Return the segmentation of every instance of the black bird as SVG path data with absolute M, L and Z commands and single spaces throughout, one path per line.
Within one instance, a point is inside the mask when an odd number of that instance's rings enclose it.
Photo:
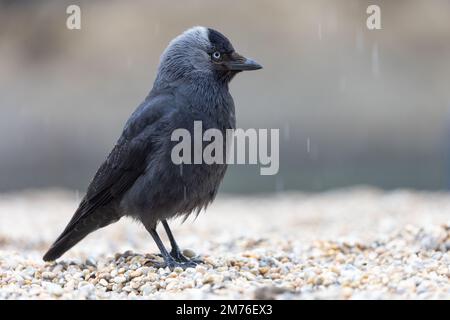
M 235 128 L 235 116 L 234 103 L 228 88 L 229 83 L 237 73 L 246 70 L 256 70 L 262 68 L 259 64 L 236 53 L 230 41 L 222 34 L 212 29 L 203 27 L 195 27 L 186 31 L 171 41 L 161 57 L 157 75 L 152 90 L 128 120 L 121 136 L 105 161 L 98 170 L 78 208 L 66 228 L 43 257 L 44 261 L 52 261 L 58 258 L 90 233 L 117 221 L 124 216 L 129 216 L 142 222 L 158 246 L 166 265 L 171 268 L 178 266 L 187 267 L 195 265 L 194 261 L 189 260 L 183 256 L 170 230 L 167 219 L 182 216 L 186 217 L 193 212 L 198 212 L 209 204 L 215 197 L 226 170 L 226 164 L 174 164 L 171 158 L 171 151 L 176 143 L 170 139 L 174 129 L 184 128 L 193 133 L 194 121 L 201 121 L 203 130 L 211 128 L 219 129 L 224 135 L 226 130 Z M 169 254 L 156 231 L 159 221 L 163 224 L 172 248 Z

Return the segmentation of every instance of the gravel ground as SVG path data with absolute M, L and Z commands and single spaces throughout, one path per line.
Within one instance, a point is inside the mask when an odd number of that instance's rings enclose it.
M 17 193 L 0 196 L 0 299 L 49 299 L 120 299 L 133 298 L 156 299 L 215 299 L 271 298 L 284 299 L 381 299 L 400 298 L 417 299 L 450 298 L 450 223 L 450 195 L 445 193 L 429 193 L 405 191 L 384 192 L 369 188 L 357 188 L 317 194 L 286 193 L 274 196 L 241 198 L 222 196 L 194 222 L 191 218 L 183 224 L 177 221 L 172 224 L 177 240 L 189 256 L 199 255 L 206 263 L 186 270 L 155 269 L 155 263 L 161 260 L 151 238 L 140 225 L 124 218 L 116 224 L 92 234 L 56 263 L 43 263 L 41 256 L 68 221 L 77 204 L 77 194 L 56 190 Z

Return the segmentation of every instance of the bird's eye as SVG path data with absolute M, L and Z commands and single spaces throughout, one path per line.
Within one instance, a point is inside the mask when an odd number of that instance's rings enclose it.
M 213 59 L 218 60 L 221 58 L 221 53 L 219 51 L 215 51 L 212 55 Z

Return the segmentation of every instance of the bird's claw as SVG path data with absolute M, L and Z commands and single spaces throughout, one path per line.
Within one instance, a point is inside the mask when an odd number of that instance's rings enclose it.
M 182 268 L 184 270 L 188 268 L 195 268 L 199 264 L 203 263 L 203 261 L 199 259 L 194 258 L 190 259 L 181 254 L 180 252 L 172 251 L 166 259 L 162 254 L 156 254 L 154 255 L 164 259 L 164 263 L 153 259 L 149 259 L 146 263 L 146 265 L 150 265 L 156 268 L 164 268 L 169 267 L 170 270 L 173 270 L 178 267 Z
M 171 257 L 177 262 L 184 263 L 189 265 L 189 267 L 194 267 L 199 264 L 203 263 L 203 261 L 199 259 L 194 258 L 190 259 L 185 256 L 178 250 L 176 250 L 172 249 L 172 250 L 170 253 Z
M 184 256 L 179 250 L 176 250 L 172 249 L 170 253 L 171 257 L 173 257 L 174 260 L 180 262 L 187 262 L 190 260 Z
M 165 263 L 165 266 L 170 268 L 169 269 L 173 271 L 174 269 L 178 267 L 183 269 L 184 270 L 188 268 L 196 268 L 194 267 L 198 264 L 195 262 L 190 260 L 181 262 L 180 261 L 176 261 L 173 259 L 171 259 Z

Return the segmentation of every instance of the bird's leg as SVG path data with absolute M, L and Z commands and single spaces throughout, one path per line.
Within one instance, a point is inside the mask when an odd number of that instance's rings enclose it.
M 161 239 L 157 233 L 155 228 L 149 228 L 146 230 L 148 230 L 158 247 L 164 260 L 166 267 L 168 267 L 172 270 L 177 267 L 180 267 L 184 269 L 194 266 L 189 262 L 180 262 L 175 260 L 169 253 L 166 249 Z
M 171 250 L 170 254 L 176 261 L 185 262 L 189 261 L 181 252 L 177 243 L 171 231 L 167 222 L 168 221 L 164 219 L 163 221 L 162 219 L 162 223 L 169 239 L 171 246 Z
M 167 220 L 163 219 L 162 222 L 163 225 L 168 237 L 172 248 L 170 254 L 176 261 L 181 262 L 188 262 L 194 264 L 200 263 L 202 261 L 195 259 L 189 259 L 184 256 L 181 252 L 179 247 L 169 227 Z
M 148 229 L 148 230 L 159 249 L 164 260 L 164 261 L 169 268 L 172 269 L 175 267 L 175 262 L 174 260 L 167 251 L 159 236 L 154 228 L 150 228 L 152 229 Z

